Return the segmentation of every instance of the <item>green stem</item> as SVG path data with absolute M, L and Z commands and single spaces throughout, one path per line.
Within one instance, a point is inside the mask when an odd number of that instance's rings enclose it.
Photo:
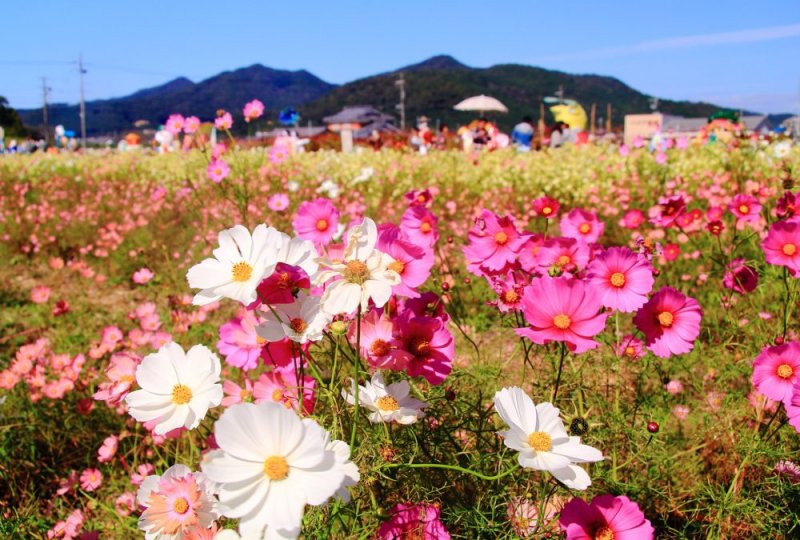
M 471 475 L 487 481 L 494 481 L 505 477 L 515 472 L 519 469 L 519 465 L 515 465 L 506 471 L 491 476 L 469 469 L 454 465 L 427 463 L 403 463 L 401 464 L 390 464 L 380 467 L 381 469 L 407 467 L 408 468 L 427 468 L 451 470 Z
M 351 429 L 350 446 L 352 452 L 354 447 L 358 422 L 359 410 L 359 379 L 360 349 L 361 327 L 361 318 L 362 310 L 359 304 L 357 315 L 356 347 L 353 364 L 354 368 L 354 409 Z
M 560 354 L 558 370 L 553 392 L 551 402 L 555 402 L 558 392 L 560 384 L 562 373 L 563 365 L 566 354 L 566 346 L 564 342 L 560 342 Z

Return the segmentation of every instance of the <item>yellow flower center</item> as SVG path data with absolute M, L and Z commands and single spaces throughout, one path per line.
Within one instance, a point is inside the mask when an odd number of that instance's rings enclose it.
M 280 389 L 275 389 L 272 393 L 272 397 L 273 401 L 277 402 L 282 401 L 283 397 L 283 391 Z
M 321 232 L 322 232 L 327 230 L 329 226 L 328 221 L 324 219 L 321 219 L 316 222 L 316 229 Z
M 249 401 L 251 397 L 251 392 L 243 388 L 240 392 L 240 399 L 243 401 Z
M 384 356 L 388 354 L 391 349 L 390 345 L 385 341 L 380 339 L 376 339 L 370 347 L 370 351 L 373 355 L 378 356 Z
M 558 328 L 562 330 L 569 328 L 571 324 L 571 320 L 569 316 L 565 314 L 557 314 L 553 320 L 553 324 Z
M 177 405 L 182 405 L 188 403 L 193 397 L 191 389 L 185 385 L 178 384 L 173 387 L 172 394 L 172 402 Z
M 252 275 L 253 269 L 247 262 L 241 261 L 232 266 L 232 277 L 235 282 L 244 282 L 249 280 Z
M 289 465 L 284 457 L 274 455 L 267 458 L 264 462 L 264 471 L 266 476 L 273 481 L 280 481 L 287 478 L 289 471 Z
M 530 434 L 528 438 L 528 443 L 531 448 L 538 452 L 541 451 L 550 451 L 552 448 L 552 441 L 551 437 L 547 432 L 538 431 Z
M 264 345 L 267 341 L 267 340 L 257 335 L 255 339 L 256 339 L 256 343 L 259 345 Z
M 173 510 L 179 514 L 183 514 L 187 512 L 189 508 L 189 505 L 186 499 L 181 497 L 175 500 L 173 504 Z
M 595 532 L 593 536 L 594 540 L 614 540 L 615 536 L 611 528 L 607 526 L 603 526 Z
M 555 263 L 559 266 L 562 267 L 566 266 L 571 263 L 571 257 L 567 255 L 560 255 Z
M 343 273 L 346 280 L 359 285 L 364 283 L 369 277 L 370 273 L 366 264 L 359 260 L 354 260 L 348 262 Z
M 519 299 L 519 295 L 516 291 L 512 290 L 507 290 L 502 293 L 502 300 L 506 303 L 511 304 L 516 303 Z
M 412 339 L 409 349 L 411 353 L 417 356 L 423 356 L 428 354 L 431 349 L 430 342 L 420 337 L 416 337 Z
M 381 397 L 376 401 L 376 405 L 380 410 L 385 411 L 397 411 L 400 407 L 397 401 L 394 397 L 386 395 Z
M 424 233 L 428 233 L 432 230 L 432 226 L 431 225 L 428 221 L 425 221 L 420 224 L 420 231 Z
M 553 209 L 549 206 L 545 206 L 542 210 L 542 214 L 546 215 L 550 215 L 553 211 Z
M 394 271 L 399 274 L 402 274 L 405 268 L 405 263 L 401 262 L 403 261 L 396 260 L 394 261 L 388 265 L 388 269 Z
M 578 229 L 581 234 L 588 234 L 592 229 L 591 225 L 588 223 L 584 223 L 579 226 L 579 229 Z
M 783 254 L 789 256 L 793 256 L 797 251 L 797 246 L 794 244 L 789 243 L 784 245 L 783 244 L 782 250 Z
M 743 204 L 739 206 L 739 209 L 740 213 L 745 214 L 749 213 L 749 206 Z
M 626 347 L 624 351 L 624 354 L 630 357 L 633 357 L 635 354 L 635 349 L 634 347 L 629 345 L 629 346 Z
M 661 326 L 666 327 L 671 327 L 674 321 L 674 315 L 670 312 L 665 311 L 660 313 L 657 318 Z
M 289 326 L 295 333 L 300 334 L 304 332 L 308 326 L 304 319 L 297 317 L 299 318 L 294 318 L 290 320 Z
M 505 245 L 508 241 L 508 236 L 505 232 L 501 231 L 497 233 L 496 233 L 494 237 L 495 240 L 498 245 Z
M 135 381 L 135 377 L 132 375 L 123 375 L 118 379 L 122 382 L 126 382 L 132 385 Z
M 788 364 L 781 364 L 777 369 L 777 375 L 784 379 L 789 379 L 793 374 L 793 368 Z
M 610 277 L 610 281 L 611 285 L 618 288 L 622 287 L 626 283 L 626 279 L 624 274 L 620 272 L 614 272 Z

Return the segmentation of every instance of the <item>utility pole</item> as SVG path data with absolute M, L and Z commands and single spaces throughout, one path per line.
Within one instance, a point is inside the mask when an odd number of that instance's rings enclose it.
M 48 117 L 48 94 L 50 89 L 47 85 L 47 81 L 46 77 L 42 77 L 42 85 L 43 107 L 42 109 L 43 113 L 43 123 L 45 135 L 45 140 L 48 146 L 50 143 L 50 133 Z
M 395 85 L 399 88 L 400 96 L 400 102 L 396 107 L 400 112 L 400 127 L 401 131 L 405 131 L 406 116 L 405 99 L 406 99 L 404 74 L 400 72 L 398 80 L 395 81 Z
M 79 57 L 78 63 L 80 79 L 80 112 L 81 134 L 81 146 L 84 150 L 86 147 L 86 117 L 85 106 L 84 83 L 84 75 L 87 71 L 83 68 L 82 57 L 82 53 Z
M 555 94 L 559 99 L 559 103 L 564 103 L 564 92 L 563 85 L 559 85 L 559 89 L 555 93 Z

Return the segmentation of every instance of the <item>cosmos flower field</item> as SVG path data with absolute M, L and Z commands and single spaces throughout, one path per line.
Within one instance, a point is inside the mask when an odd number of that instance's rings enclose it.
M 220 148 L 165 155 L 111 154 L 6 157 L 0 167 L 0 538 L 274 539 L 279 538 L 438 539 L 553 538 L 615 540 L 658 538 L 797 538 L 800 531 L 800 347 L 797 280 L 800 275 L 800 202 L 796 198 L 800 151 L 787 143 L 734 138 L 705 145 L 683 144 L 653 150 L 600 144 L 525 154 L 504 150 L 473 157 L 454 151 L 422 156 L 395 150 L 344 155 L 326 151 L 288 156 L 265 149 Z

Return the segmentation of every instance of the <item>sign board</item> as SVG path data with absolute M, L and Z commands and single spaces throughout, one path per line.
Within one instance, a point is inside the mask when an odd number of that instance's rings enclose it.
M 626 145 L 631 145 L 633 140 L 637 137 L 645 139 L 649 139 L 662 128 L 664 119 L 663 115 L 659 113 L 647 114 L 626 115 L 624 121 L 624 140 Z

